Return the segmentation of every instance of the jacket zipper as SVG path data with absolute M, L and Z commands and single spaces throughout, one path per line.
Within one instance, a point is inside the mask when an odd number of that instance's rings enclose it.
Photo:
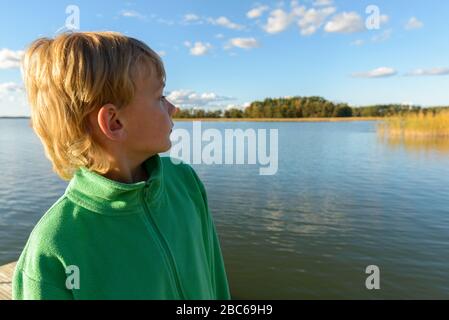
M 161 233 L 152 216 L 147 204 L 145 200 L 146 192 L 149 186 L 145 186 L 143 194 L 143 201 L 147 219 L 149 220 L 151 226 L 154 230 L 161 246 L 164 252 L 164 254 L 169 265 L 170 271 L 174 279 L 178 294 L 181 298 L 185 300 L 185 298 L 175 266 L 174 259 L 171 254 L 167 244 Z

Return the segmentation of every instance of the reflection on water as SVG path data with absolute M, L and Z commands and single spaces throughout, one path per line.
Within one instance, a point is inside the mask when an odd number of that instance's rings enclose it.
M 230 129 L 241 128 L 268 129 L 277 128 L 279 132 L 279 162 L 277 175 L 271 176 L 259 176 L 259 166 L 239 165 L 194 165 L 196 170 L 206 186 L 210 207 L 220 238 L 233 297 L 258 299 L 281 298 L 291 299 L 328 298 L 449 298 L 449 278 L 446 273 L 449 259 L 449 157 L 436 156 L 447 147 L 424 147 L 429 157 L 415 157 L 415 149 L 408 144 L 388 143 L 379 139 L 374 122 L 326 123 L 287 123 L 211 122 L 202 124 L 204 128 Z M 64 190 L 66 184 L 55 177 L 38 141 L 24 120 L 0 120 L 0 162 L 3 172 L 0 188 L 0 264 L 17 258 L 34 224 Z M 368 291 L 365 287 L 365 267 L 371 264 L 379 265 L 381 273 L 381 291 Z M 190 130 L 193 126 L 187 122 L 175 122 L 176 127 Z
M 398 135 L 387 135 L 379 134 L 380 141 L 385 143 L 393 149 L 398 149 L 403 148 L 407 151 L 417 153 L 431 153 L 436 152 L 442 155 L 449 155 L 449 137 L 416 136 Z

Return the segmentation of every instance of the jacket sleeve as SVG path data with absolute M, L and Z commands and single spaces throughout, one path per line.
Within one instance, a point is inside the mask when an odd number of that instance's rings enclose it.
M 64 266 L 59 259 L 56 250 L 50 245 L 52 236 L 35 228 L 32 233 L 17 263 L 12 281 L 12 298 L 15 300 L 63 300 L 73 299 L 72 291 L 66 287 L 66 281 L 67 277 Z
M 36 280 L 28 276 L 27 274 L 20 270 L 16 270 L 14 277 L 12 295 L 13 300 L 72 300 L 73 297 L 70 291 L 63 289 L 47 283 L 41 280 Z
M 209 238 L 208 240 L 210 253 L 209 257 L 213 284 L 215 293 L 215 299 L 222 300 L 230 300 L 231 298 L 224 262 L 220 246 L 219 238 L 216 229 L 212 216 L 210 213 L 208 203 L 206 190 L 204 185 L 194 170 L 191 168 L 194 176 L 197 182 L 202 195 L 206 211 L 206 222 L 208 226 L 209 234 L 208 232 Z

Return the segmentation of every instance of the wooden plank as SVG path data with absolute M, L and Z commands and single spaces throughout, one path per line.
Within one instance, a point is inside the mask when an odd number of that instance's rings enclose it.
M 17 262 L 13 262 L 6 265 L 0 267 L 0 300 L 11 300 L 12 290 L 12 277 L 15 269 L 16 263 Z

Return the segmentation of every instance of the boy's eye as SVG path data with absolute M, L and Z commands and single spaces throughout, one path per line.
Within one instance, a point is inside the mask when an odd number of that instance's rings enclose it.
M 165 99 L 166 97 L 167 96 L 162 96 L 160 99 L 161 101 Z

